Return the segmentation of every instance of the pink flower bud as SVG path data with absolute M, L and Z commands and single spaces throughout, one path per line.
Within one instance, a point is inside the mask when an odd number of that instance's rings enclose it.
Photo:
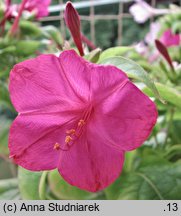
M 70 31 L 73 38 L 74 42 L 78 49 L 81 56 L 85 55 L 84 54 L 83 47 L 82 48 L 81 31 L 81 27 L 79 15 L 75 8 L 73 6 L 71 2 L 67 2 L 65 11 L 64 16 L 65 22 Z

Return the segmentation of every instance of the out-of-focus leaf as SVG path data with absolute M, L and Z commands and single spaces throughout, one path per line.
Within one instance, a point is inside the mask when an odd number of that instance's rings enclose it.
M 30 200 L 38 200 L 40 199 L 39 192 L 40 181 L 42 174 L 42 172 L 32 172 L 24 169 L 20 167 L 19 166 L 18 173 L 18 180 L 20 192 L 23 199 Z
M 18 185 L 18 181 L 15 177 L 14 179 L 8 179 L 0 180 L 0 200 L 5 200 L 18 199 L 20 198 L 19 193 Z
M 57 43 L 57 44 L 62 46 L 63 44 L 63 38 L 61 34 L 57 28 L 53 26 L 47 26 L 42 28 L 43 30 L 44 35 L 48 38 L 51 39 Z
M 9 151 L 8 148 L 8 139 L 9 129 L 12 122 L 11 120 L 6 118 L 2 116 L 0 116 L 0 153 L 6 155 L 7 155 Z
M 6 179 L 0 180 L 0 194 L 6 191 L 11 189 L 15 189 L 18 188 L 18 180 L 15 178 L 11 179 Z
M 173 23 L 172 28 L 173 33 L 175 33 L 175 34 L 179 32 L 181 32 L 181 24 L 180 20 L 178 21 Z
M 0 105 L 6 106 L 7 107 L 13 111 L 14 110 L 10 100 L 9 94 L 8 87 L 7 83 L 3 82 L 0 80 Z
M 17 41 L 16 46 L 16 53 L 21 56 L 25 56 L 23 55 L 28 56 L 34 54 L 35 54 L 35 53 L 38 49 L 40 47 L 40 43 L 39 41 L 27 40 L 20 40 L 22 41 Z
M 112 57 L 121 56 L 130 51 L 134 51 L 134 48 L 132 47 L 121 46 L 117 47 L 109 48 L 102 52 L 99 59 L 99 62 L 103 61 L 105 59 Z
M 0 195 L 0 200 L 19 200 L 20 198 L 19 189 L 17 188 L 15 189 L 7 190 L 7 191 L 1 194 Z
M 106 194 L 106 198 L 109 200 L 114 200 L 118 199 L 120 192 L 120 185 L 121 187 L 120 180 L 121 178 L 119 177 L 116 181 L 104 190 L 105 194 Z M 124 174 L 121 174 L 122 177 Z
M 168 148 L 165 153 L 164 155 L 167 159 L 172 160 L 174 157 L 174 161 L 178 160 L 176 159 L 180 160 L 181 156 L 181 144 L 176 144 L 178 145 L 174 145 Z
M 101 50 L 102 49 L 98 48 L 94 50 L 89 53 L 89 54 L 85 56 L 83 57 L 91 62 L 96 63 L 99 59 L 101 51 Z
M 173 143 L 181 143 L 181 121 L 179 120 L 174 120 L 172 123 L 172 127 L 170 128 L 170 132 L 171 138 Z
M 46 198 L 46 180 L 48 172 L 46 171 L 44 171 L 41 176 L 39 186 L 39 196 L 41 200 L 45 200 Z
M 32 36 L 36 36 L 34 37 L 39 36 L 42 34 L 40 27 L 36 24 L 32 22 L 25 20 L 21 20 L 19 25 L 20 27 L 21 32 L 25 35 Z
M 9 46 L 3 49 L 0 49 L 0 55 L 7 53 L 12 53 L 16 51 L 16 47 L 14 46 Z
M 113 57 L 105 59 L 104 60 L 100 62 L 100 64 L 111 65 L 113 65 L 117 67 L 126 73 L 128 76 L 129 77 L 141 82 L 145 83 L 148 88 L 154 93 L 155 97 L 159 99 L 160 101 L 164 103 L 165 102 L 161 97 L 154 83 L 145 70 L 136 63 L 134 61 L 121 57 Z
M 155 83 L 156 87 L 158 90 L 161 96 L 165 101 L 170 102 L 170 103 L 175 105 L 176 106 L 181 108 L 181 92 L 171 87 L 169 87 L 160 83 Z M 145 86 L 142 90 L 148 95 L 152 97 L 153 96 L 155 95 L 150 91 L 150 89 L 146 87 Z
M 79 188 L 72 186 L 66 182 L 64 180 L 60 175 L 57 170 L 53 170 L 55 171 L 51 171 L 48 176 L 49 184 L 51 191 L 58 199 L 69 200 L 77 199 L 80 200 L 88 199 L 92 199 L 96 197 L 96 194 L 94 193 L 90 193 L 83 190 L 80 190 Z
M 181 163 L 180 161 L 176 163 L 165 164 L 161 163 L 156 165 L 143 166 L 138 170 L 127 175 L 122 177 L 120 180 L 120 193 L 118 199 L 129 200 L 157 200 L 162 199 L 173 200 L 181 199 L 181 193 L 178 192 L 181 191 Z

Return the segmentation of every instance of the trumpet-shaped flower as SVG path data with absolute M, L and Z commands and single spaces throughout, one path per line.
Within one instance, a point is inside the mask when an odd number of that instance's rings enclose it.
M 101 190 L 108 186 L 120 175 L 123 165 L 125 152 L 138 148 L 149 136 L 157 118 L 157 113 L 155 104 L 132 83 L 130 81 L 125 73 L 113 66 L 108 66 L 98 65 L 88 62 L 81 57 L 77 55 L 75 51 L 69 50 L 61 53 L 60 58 L 53 55 L 42 55 L 34 59 L 25 61 L 14 66 L 11 72 L 9 89 L 12 102 L 19 114 L 11 126 L 9 140 L 10 157 L 18 164 L 26 169 L 34 171 L 58 169 L 62 177 L 69 183 L 82 189 L 94 192 Z

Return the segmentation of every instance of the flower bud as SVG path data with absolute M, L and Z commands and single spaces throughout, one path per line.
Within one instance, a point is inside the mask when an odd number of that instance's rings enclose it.
M 74 42 L 78 49 L 81 56 L 85 55 L 84 54 L 83 47 L 82 48 L 81 31 L 81 27 L 79 15 L 75 8 L 73 6 L 71 2 L 67 2 L 65 11 L 64 16 L 65 22 L 70 31 L 73 38 Z

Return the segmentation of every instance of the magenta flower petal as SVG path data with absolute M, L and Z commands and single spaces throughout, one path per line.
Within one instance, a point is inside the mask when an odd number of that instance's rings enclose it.
M 88 191 L 95 192 L 103 189 L 115 181 L 119 176 L 121 172 L 124 161 L 124 151 L 119 151 L 104 144 L 107 142 L 101 134 L 95 133 L 97 134 L 92 134 L 92 131 L 89 131 L 81 137 L 79 141 L 74 144 L 70 150 L 61 153 L 59 162 L 58 169 L 61 175 L 68 183 L 72 185 Z
M 52 55 L 42 55 L 34 59 L 26 61 L 15 66 L 11 72 L 9 89 L 12 101 L 19 115 L 13 124 L 10 131 L 9 142 L 10 155 L 16 163 L 30 170 L 49 170 L 57 167 L 62 176 L 71 184 L 83 189 L 90 191 L 98 191 L 103 189 L 113 182 L 121 173 L 124 160 L 124 152 L 130 150 L 134 149 L 141 145 L 149 135 L 156 121 L 157 115 L 156 109 L 154 103 L 137 88 L 131 83 L 125 73 L 112 66 L 102 66 L 90 63 L 77 55 L 75 51 L 64 51 L 59 58 Z
M 157 113 L 155 104 L 134 85 L 129 81 L 125 85 L 118 89 L 117 89 L 96 107 L 94 117 L 91 122 L 94 132 L 98 131 L 107 142 L 104 143 L 117 149 L 121 149 L 125 151 L 133 150 L 139 147 L 149 136 L 152 129 L 156 122 L 157 117 Z M 93 126 L 96 125 L 96 127 Z
M 180 40 L 180 35 L 178 34 L 173 34 L 171 30 L 172 29 L 169 29 L 165 31 L 161 37 L 160 40 L 166 47 L 175 46 L 179 46 L 181 39 Z
M 11 99 L 15 107 L 18 112 L 23 112 L 32 111 L 45 108 L 50 106 L 56 106 L 55 107 L 59 105 L 62 110 L 70 109 L 74 109 L 74 104 L 75 107 L 80 106 L 80 103 L 83 99 L 79 93 L 75 86 L 72 87 L 73 84 L 70 81 L 71 77 L 75 75 L 72 71 L 74 71 L 76 66 L 79 72 L 83 74 L 85 66 L 81 62 L 77 57 L 74 61 L 72 56 L 73 67 L 71 63 L 70 65 L 69 59 L 73 52 L 69 52 L 69 54 L 65 56 L 65 66 L 59 62 L 62 60 L 53 55 L 42 55 L 34 59 L 25 61 L 16 65 L 11 72 L 10 79 L 10 83 L 9 88 Z M 79 79 L 76 75 L 74 78 L 81 80 Z M 83 92 L 80 88 L 80 94 Z M 70 66 L 68 69 L 68 64 Z
M 57 142 L 61 143 L 64 142 L 64 134 L 66 129 L 63 125 L 72 119 L 69 114 L 67 119 L 66 114 L 62 115 L 59 113 L 51 113 L 46 112 L 42 113 L 20 114 L 13 123 L 10 130 L 9 143 L 10 157 L 14 159 L 14 162 L 25 168 L 29 170 L 37 171 L 42 170 L 48 170 L 55 169 L 57 166 L 59 158 L 59 151 L 55 150 L 54 147 Z
M 31 12 L 32 11 L 34 11 L 36 15 L 36 18 L 40 18 L 48 15 L 49 14 L 48 7 L 51 3 L 51 0 L 28 0 L 27 4 L 25 5 L 25 9 Z

